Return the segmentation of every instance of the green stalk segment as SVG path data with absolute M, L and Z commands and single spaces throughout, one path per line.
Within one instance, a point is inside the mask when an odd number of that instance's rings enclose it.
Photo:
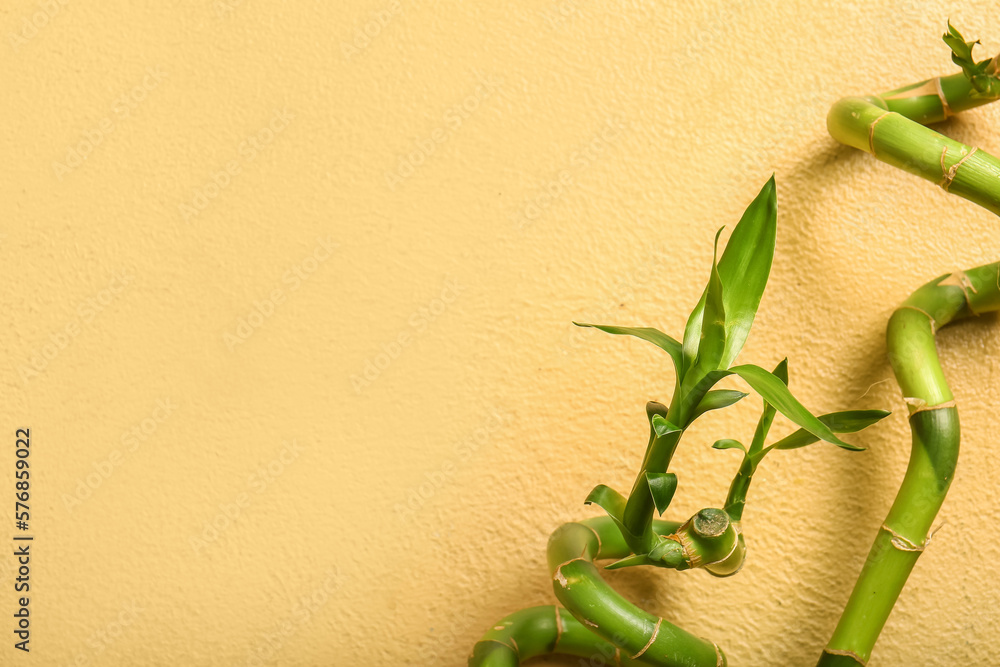
M 627 500 L 622 519 L 625 527 L 632 552 L 637 554 L 648 553 L 655 547 L 657 542 L 653 529 L 653 513 L 655 508 L 648 484 L 647 473 L 665 473 L 668 467 L 684 430 L 669 431 L 660 436 L 652 425 L 652 420 L 656 415 L 665 418 L 668 422 L 677 423 L 678 402 L 676 393 L 669 409 L 661 404 L 652 401 L 647 404 L 647 417 L 651 420 L 650 438 L 639 473 Z
M 648 613 L 625 599 L 604 581 L 593 561 L 600 558 L 620 558 L 629 555 L 630 551 L 613 522 L 602 517 L 564 526 L 552 535 L 548 552 L 548 560 L 556 596 L 578 620 L 607 641 L 615 642 L 626 657 L 665 667 L 713 667 L 726 664 L 721 652 L 713 643 L 690 634 L 665 620 Z M 673 534 L 679 527 L 677 523 L 654 521 L 654 530 L 661 535 Z
M 748 456 L 743 459 L 739 470 L 730 487 L 724 509 L 730 516 L 734 522 L 739 523 L 742 519 L 742 515 L 745 507 L 747 494 L 754 474 L 756 470 L 756 460 Z
M 858 666 L 866 663 L 899 595 L 918 558 L 929 542 L 932 523 L 942 504 L 954 475 L 959 451 L 959 419 L 953 396 L 944 377 L 937 355 L 935 336 L 937 330 L 956 320 L 1000 309 L 1000 262 L 939 277 L 919 289 L 897 309 L 888 323 L 887 340 L 890 361 L 909 408 L 912 443 L 910 460 L 899 492 L 877 536 L 838 625 L 819 663 L 819 667 Z
M 620 649 L 613 644 L 598 637 L 564 609 L 550 605 L 529 608 L 516 612 L 499 621 L 474 647 L 468 664 L 483 667 L 517 667 L 523 661 L 542 655 L 556 653 L 590 659 L 592 664 L 631 666 L 645 664 L 622 655 Z
M 550 538 L 547 557 L 557 599 L 571 611 L 560 610 L 558 620 L 552 607 L 537 607 L 512 614 L 495 625 L 475 647 L 469 661 L 470 667 L 512 667 L 535 655 L 557 652 L 583 657 L 601 655 L 607 664 L 635 665 L 642 664 L 664 667 L 726 667 L 726 658 L 717 646 L 641 609 L 625 599 L 604 581 L 594 561 L 598 559 L 621 559 L 633 553 L 614 521 L 607 516 L 562 525 Z M 675 535 L 684 526 L 675 522 L 653 520 L 653 530 L 657 536 Z M 715 526 L 699 525 L 706 534 Z
M 987 153 L 948 138 L 922 125 L 941 121 L 955 113 L 994 101 L 998 97 L 979 93 L 963 73 L 934 79 L 873 97 L 847 97 L 834 104 L 827 119 L 829 133 L 840 142 L 871 154 L 880 160 L 938 184 L 945 190 L 974 202 L 1000 216 L 1000 188 L 996 185 L 1000 174 L 1000 160 Z
M 959 450 L 959 421 L 954 399 L 937 358 L 935 335 L 940 328 L 965 317 L 1000 310 L 1000 262 L 941 277 L 921 287 L 895 311 L 888 324 L 887 339 L 890 361 L 910 411 L 912 446 L 910 460 L 899 492 L 878 534 L 835 631 L 818 665 L 824 667 L 865 665 L 911 570 L 930 540 L 931 525 L 944 500 L 954 474 Z M 967 42 L 951 24 L 943 39 L 952 50 L 952 60 L 963 68 L 961 73 L 932 79 L 872 97 L 848 97 L 835 103 L 828 116 L 828 130 L 837 141 L 867 152 L 881 160 L 932 181 L 945 189 L 1000 215 L 1000 162 L 993 156 L 940 135 L 921 124 L 939 122 L 956 113 L 1000 99 L 1000 56 L 977 63 L 971 51 L 977 42 Z

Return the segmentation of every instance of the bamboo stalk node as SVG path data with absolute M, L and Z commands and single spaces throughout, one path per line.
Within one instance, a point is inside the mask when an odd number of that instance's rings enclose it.
M 962 289 L 965 298 L 966 304 L 972 314 L 976 316 L 980 315 L 972 305 L 973 301 L 970 296 L 970 292 L 978 295 L 978 291 L 968 276 L 964 271 L 959 270 L 954 272 L 938 283 L 938 286 L 956 286 Z
M 862 660 L 860 656 L 853 652 L 848 650 L 825 648 L 824 653 L 836 656 L 842 656 L 849 657 L 856 661 L 861 667 L 865 667 L 866 661 Z
M 929 539 L 925 539 L 924 543 L 919 545 L 898 533 L 884 523 L 880 527 L 891 535 L 891 543 L 897 550 L 911 552 L 923 552 L 929 542 Z
M 579 524 L 584 526 L 590 530 L 594 535 L 597 541 L 597 552 L 601 553 L 603 547 L 602 543 L 601 538 L 597 530 L 596 530 L 591 526 L 587 524 Z
M 646 645 L 639 651 L 631 657 L 633 660 L 637 659 L 647 651 L 654 642 L 658 634 L 663 618 L 658 618 L 651 635 Z
M 967 292 L 970 291 L 978 295 L 978 291 L 973 284 L 971 280 L 965 272 L 960 270 L 958 270 L 951 273 L 950 275 L 939 282 L 937 286 L 948 285 L 953 285 L 958 286 Z
M 933 78 L 934 84 L 935 82 L 936 93 L 941 103 L 945 119 L 955 115 L 950 107 L 943 89 L 940 76 Z
M 931 327 L 931 333 L 934 334 L 936 333 L 936 323 L 935 319 L 931 314 L 919 307 L 909 304 L 903 304 L 897 308 L 897 310 L 908 309 L 916 311 L 924 315 L 929 319 Z
M 727 554 L 719 558 L 712 562 L 704 563 L 704 567 L 708 568 L 709 567 L 715 565 L 721 564 L 729 560 L 736 552 L 740 545 L 739 540 L 734 541 L 731 549 Z
M 904 397 L 904 400 L 907 404 L 910 410 L 910 417 L 918 413 L 928 411 L 958 407 L 954 399 L 939 404 L 929 405 L 923 399 L 910 397 Z
M 877 118 L 870 124 L 868 136 L 869 140 L 869 152 L 874 156 L 876 155 L 875 151 L 874 142 L 874 133 L 876 125 L 882 120 L 893 113 L 888 111 L 884 114 L 883 114 Z
M 946 167 L 945 161 L 948 149 L 946 145 L 942 150 L 941 159 L 942 179 L 939 185 L 947 192 L 957 174 L 959 167 L 968 159 L 977 152 L 978 147 L 972 147 L 971 151 L 965 155 L 957 162 L 949 168 Z
M 560 564 L 553 575 L 553 579 L 559 582 L 563 588 L 568 588 L 568 578 L 561 572 L 561 568 L 575 561 L 587 560 L 581 557 L 579 558 L 575 558 Z
M 716 653 L 717 660 L 716 667 L 726 667 L 726 660 L 724 655 L 721 649 L 717 643 L 712 642 L 715 649 Z
M 673 535 L 667 537 L 680 543 L 683 549 L 685 559 L 691 568 L 699 568 L 702 564 L 701 556 L 687 532 L 684 530 L 680 529 Z M 682 528 L 686 527 L 686 523 Z

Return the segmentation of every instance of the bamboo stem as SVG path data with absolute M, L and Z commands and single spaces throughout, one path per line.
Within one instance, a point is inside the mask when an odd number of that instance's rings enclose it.
M 470 657 L 470 663 L 483 667 L 516 667 L 522 662 L 541 655 L 556 653 L 590 659 L 590 664 L 631 666 L 645 664 L 623 655 L 617 646 L 600 638 L 574 617 L 565 609 L 549 605 L 520 610 L 502 619 L 476 644 Z
M 938 360 L 935 335 L 942 326 L 970 316 L 1000 309 L 1000 262 L 943 276 L 921 287 L 896 310 L 888 323 L 887 338 L 890 361 L 909 408 L 912 443 L 910 460 L 895 501 L 877 535 L 858 580 L 818 667 L 855 667 L 865 665 L 915 563 L 929 542 L 931 525 L 944 500 L 954 474 L 959 450 L 959 423 L 956 405 Z M 1000 159 L 945 137 L 920 124 L 942 121 L 948 116 L 998 99 L 978 93 L 962 73 L 916 84 L 875 97 L 848 97 L 835 104 L 828 117 L 828 130 L 838 141 L 870 153 L 883 161 L 937 183 L 947 191 L 974 202 L 1000 216 Z
M 567 524 L 553 533 L 548 550 L 548 560 L 557 599 L 569 609 L 573 615 L 593 632 L 608 641 L 615 641 L 624 655 L 633 659 L 641 658 L 648 664 L 666 667 L 714 667 L 727 664 L 721 652 L 713 643 L 695 636 L 629 602 L 604 581 L 593 561 L 606 558 L 621 558 L 629 555 L 630 550 L 614 523 L 606 517 L 585 520 L 577 524 Z M 653 520 L 653 528 L 658 535 L 674 534 L 681 526 L 677 523 Z
M 663 436 L 657 435 L 651 425 L 650 439 L 645 456 L 627 501 L 622 521 L 630 534 L 640 537 L 636 541 L 625 535 L 634 553 L 647 553 L 655 547 L 656 541 L 652 526 L 655 507 L 648 486 L 646 474 L 650 472 L 666 472 L 683 434 L 683 429 Z M 651 401 L 647 406 L 647 415 L 651 421 L 653 415 L 659 415 L 674 423 L 679 423 L 679 393 L 675 393 L 669 408 Z
M 943 189 L 980 205 L 1000 216 L 1000 188 L 996 185 L 1000 174 L 1000 160 L 982 150 L 970 147 L 942 135 L 920 124 L 941 121 L 955 113 L 991 102 L 998 98 L 978 94 L 966 78 L 960 74 L 927 81 L 874 97 L 846 97 L 835 103 L 828 115 L 827 121 L 829 133 L 840 142 L 871 154 L 880 160 L 938 184 Z
M 556 596 L 569 612 L 576 625 L 565 622 L 559 627 L 554 614 L 544 615 L 553 607 L 535 607 L 509 616 L 496 624 L 475 647 L 469 662 L 470 667 L 501 667 L 515 666 L 532 656 L 550 652 L 566 653 L 583 657 L 616 649 L 619 662 L 606 662 L 621 665 L 644 664 L 666 667 L 724 667 L 727 663 L 722 651 L 712 642 L 699 638 L 629 602 L 604 581 L 594 561 L 600 559 L 623 558 L 633 553 L 612 519 L 605 516 L 562 525 L 550 538 L 547 557 Z M 684 526 L 675 522 L 653 520 L 654 534 L 664 536 L 676 534 Z M 584 631 L 594 639 L 587 640 L 581 631 L 573 635 L 573 639 L 559 639 L 559 632 L 565 636 L 567 629 Z M 566 620 L 565 610 L 561 610 L 560 619 Z

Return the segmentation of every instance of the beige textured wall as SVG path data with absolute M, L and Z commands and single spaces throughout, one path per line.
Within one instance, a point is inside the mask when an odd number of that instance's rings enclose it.
M 666 358 L 644 344 L 571 328 L 571 319 L 658 326 L 677 335 L 706 278 L 715 228 L 732 224 L 772 171 L 778 176 L 779 232 L 772 280 L 743 359 L 769 366 L 788 354 L 794 391 L 813 410 L 891 406 L 894 416 L 860 438 L 863 455 L 820 446 L 767 459 L 755 485 L 745 524 L 752 555 L 741 576 L 720 581 L 698 572 L 624 571 L 611 580 L 646 608 L 722 644 L 734 665 L 812 665 L 831 630 L 905 466 L 909 436 L 881 338 L 888 313 L 914 288 L 942 272 L 996 260 L 997 223 L 988 213 L 835 143 L 825 134 L 825 110 L 839 96 L 883 90 L 954 69 L 939 38 L 948 17 L 994 52 L 1000 45 L 994 3 L 651 2 L 578 0 L 490 3 L 389 0 L 347 2 L 9 0 L 0 9 L 0 192 L 5 456 L 0 457 L 0 493 L 12 504 L 13 429 L 31 426 L 34 451 L 31 655 L 13 650 L 12 556 L 0 557 L 0 663 L 39 665 L 460 665 L 480 632 L 505 613 L 553 600 L 544 565 L 546 536 L 562 522 L 595 514 L 581 502 L 596 482 L 627 489 L 645 446 L 644 402 L 667 399 L 672 380 Z M 999 388 L 997 322 L 985 317 L 942 333 L 942 357 L 962 410 L 965 439 L 961 465 L 935 537 L 888 625 L 870 665 L 992 665 L 1000 619 L 994 397 Z M 678 519 L 721 501 L 739 458 L 708 447 L 716 437 L 750 437 L 757 400 L 699 423 L 676 456 Z M 945 132 L 997 154 L 999 106 L 951 120 Z M 13 535 L 10 507 L 0 534 Z

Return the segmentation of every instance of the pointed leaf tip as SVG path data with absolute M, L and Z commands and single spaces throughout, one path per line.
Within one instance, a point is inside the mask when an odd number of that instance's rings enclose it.
M 821 439 L 848 449 L 855 447 L 839 439 L 830 428 L 811 413 L 793 396 L 780 378 L 761 367 L 749 363 L 730 369 L 745 381 L 769 404 L 799 426 Z
M 612 570 L 621 568 L 651 564 L 647 555 L 645 554 L 634 554 L 609 564 L 605 566 L 605 569 Z
M 626 500 L 623 495 L 611 488 L 602 484 L 598 484 L 590 493 L 585 500 L 585 504 L 595 504 L 603 509 L 614 519 L 620 521 L 625 510 Z
M 585 327 L 594 328 L 610 334 L 632 336 L 651 343 L 668 353 L 671 357 L 677 378 L 681 376 L 683 361 L 682 344 L 667 334 L 652 327 L 629 327 L 583 323 L 574 321 L 573 324 L 579 327 Z
M 788 365 L 788 360 L 786 356 L 775 368 L 773 374 L 781 380 L 786 386 L 789 384 Z
M 819 421 L 826 425 L 835 433 L 854 433 L 864 429 L 876 423 L 892 413 L 882 410 L 853 410 L 826 414 L 818 417 Z M 801 428 L 773 444 L 771 448 L 785 450 L 800 448 L 818 442 L 820 438 L 805 429 Z M 850 444 L 837 445 L 851 451 L 864 451 L 865 448 Z
M 692 421 L 706 412 L 723 408 L 728 407 L 745 398 L 749 394 L 736 390 L 709 390 L 698 404 L 691 419 Z
M 623 517 L 627 501 L 623 495 L 603 484 L 598 484 L 585 499 L 585 504 L 594 504 L 602 508 L 614 522 L 625 539 L 638 537 L 630 532 L 623 522 Z
M 720 367 L 727 368 L 734 362 L 748 336 L 763 295 L 770 272 L 775 248 L 777 207 L 775 182 L 773 174 L 747 208 L 729 238 L 719 263 L 719 272 L 723 286 L 726 317 L 726 347 Z

